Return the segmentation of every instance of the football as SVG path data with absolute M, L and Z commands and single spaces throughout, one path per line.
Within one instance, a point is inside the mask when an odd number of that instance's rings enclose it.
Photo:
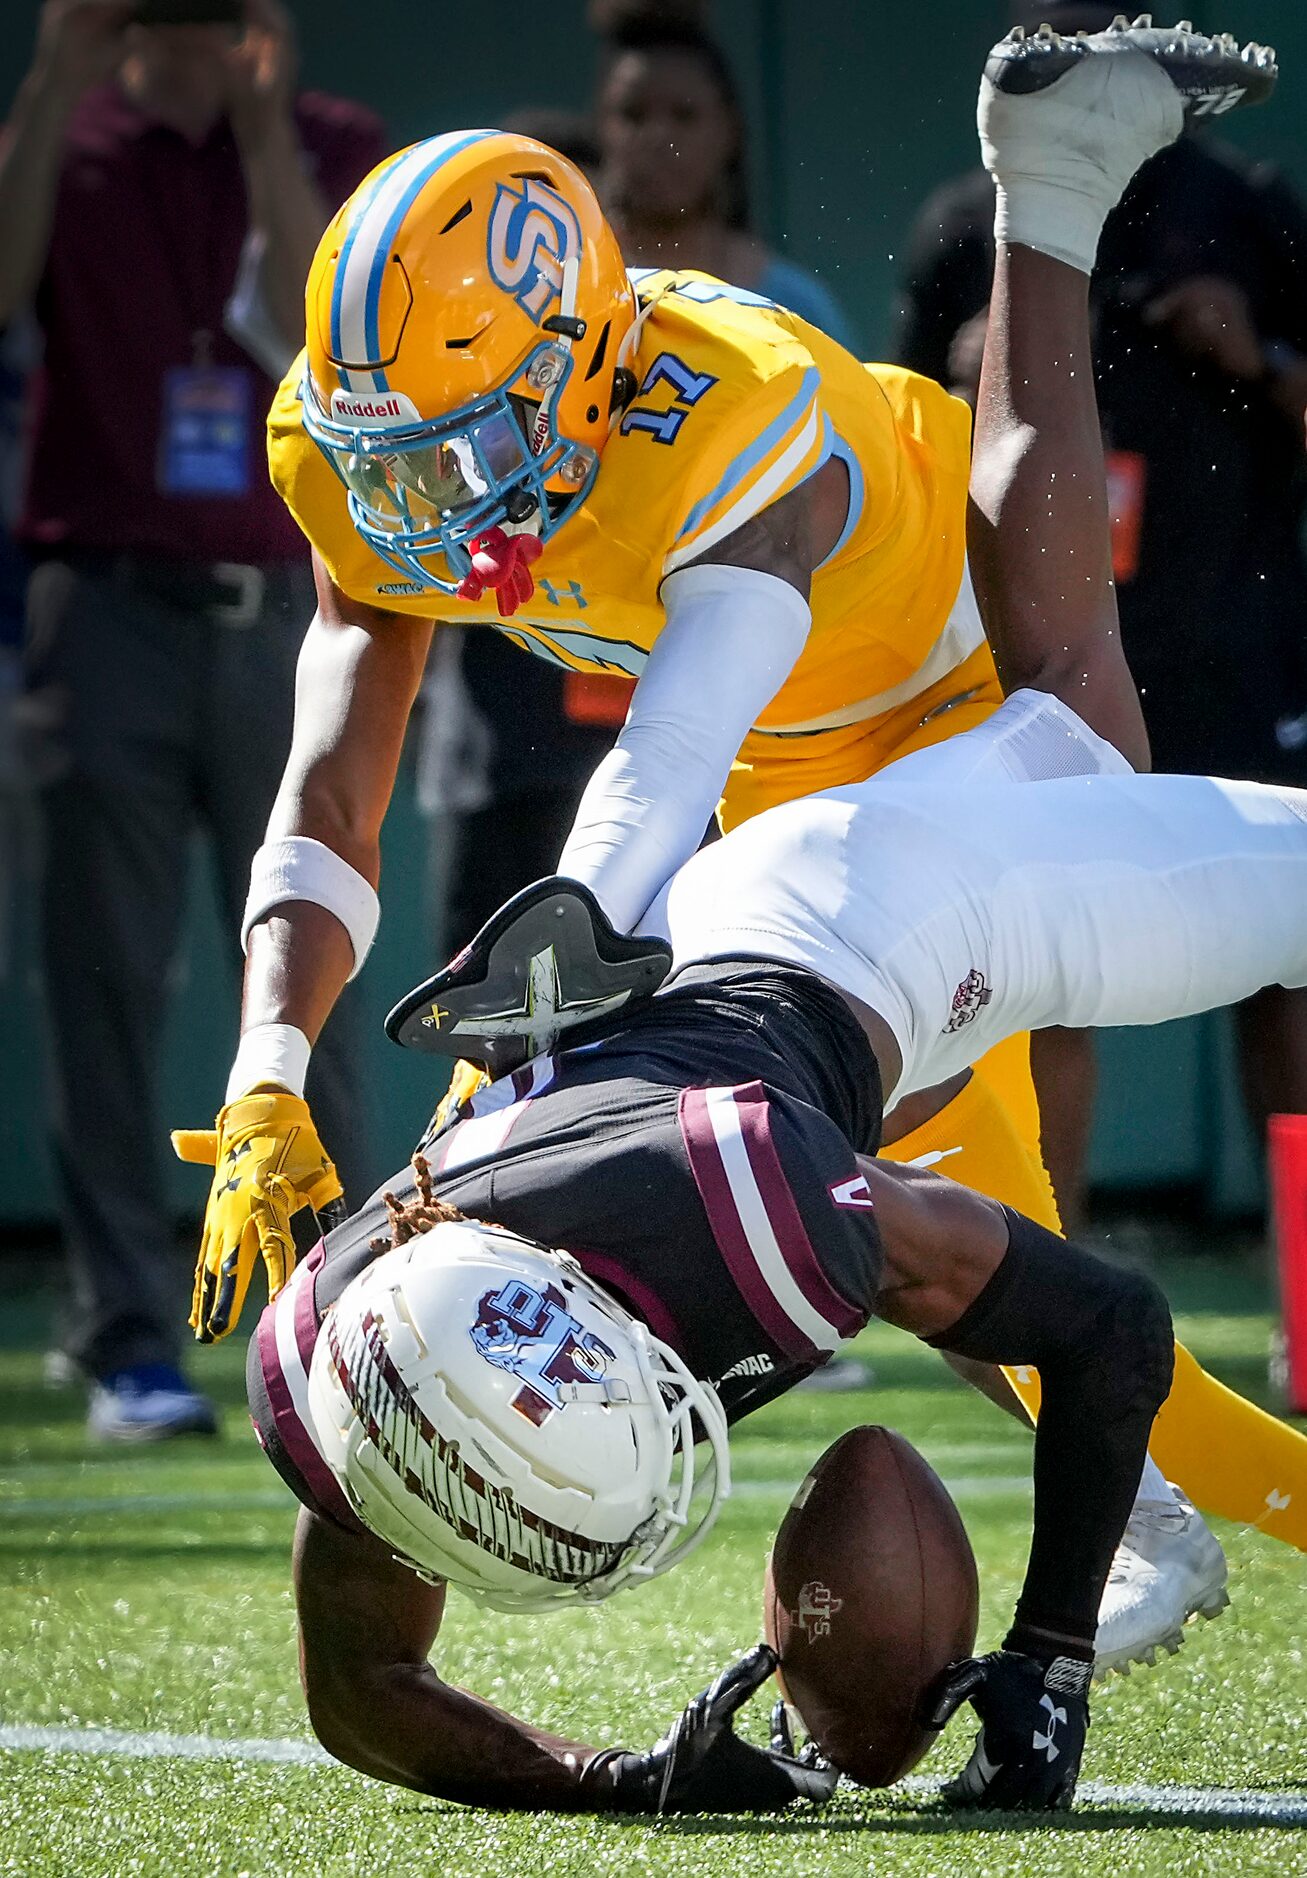
M 909 1772 L 936 1738 L 915 1719 L 920 1698 L 935 1676 L 951 1661 L 972 1654 L 978 1619 L 978 1584 L 974 1556 L 960 1516 L 938 1476 L 903 1437 L 879 1425 L 850 1430 L 825 1451 L 805 1479 L 784 1518 L 767 1565 L 764 1602 L 765 1637 L 779 1655 L 781 1688 L 817 1743 L 841 1772 L 869 1787 L 885 1787 Z

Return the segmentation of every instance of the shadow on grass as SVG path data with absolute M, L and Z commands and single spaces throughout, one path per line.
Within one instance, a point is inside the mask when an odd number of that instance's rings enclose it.
M 1302 1830 L 1301 1820 L 1278 1820 L 1268 1811 L 1279 1796 L 1267 1794 L 1267 1813 L 1222 1811 L 1218 1806 L 1131 1807 L 1084 1804 L 1069 1813 L 1036 1815 L 955 1811 L 942 1806 L 911 1813 L 864 1814 L 767 1819 L 708 1815 L 660 1820 L 659 1831 L 689 1838 L 718 1834 L 750 1836 L 771 1833 L 806 1836 L 862 1832 L 906 1836 L 997 1834 L 1037 1837 L 1044 1835 L 1170 1829 L 1229 1831 Z
M 1036 1839 L 1046 1835 L 1176 1829 L 1233 1832 L 1277 1830 L 1303 1831 L 1302 1819 L 1276 1819 L 1268 1809 L 1287 1797 L 1269 1791 L 1264 1797 L 1268 1811 L 1235 1813 L 1214 1806 L 1134 1807 L 1082 1803 L 1072 1812 L 1035 1815 L 952 1810 L 940 1804 L 906 1812 L 808 1812 L 791 1816 L 696 1815 L 690 1816 L 605 1815 L 605 1823 L 620 1830 L 653 1828 L 661 1835 L 691 1839 L 716 1837 L 811 1839 L 860 1833 L 905 1836 L 1007 1835 Z M 491 1822 L 502 1815 L 445 1801 L 419 1801 L 397 1804 L 396 1814 L 456 1817 L 472 1814 Z

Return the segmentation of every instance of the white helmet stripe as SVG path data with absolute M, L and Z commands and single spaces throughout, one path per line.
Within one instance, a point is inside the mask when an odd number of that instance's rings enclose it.
M 402 219 L 420 191 L 451 155 L 493 132 L 482 130 L 449 134 L 424 141 L 394 163 L 365 202 L 344 243 L 332 298 L 332 350 L 337 359 L 356 364 L 377 359 L 380 344 L 375 315 L 386 261 Z M 384 369 L 350 373 L 350 388 L 379 391 L 387 388 Z

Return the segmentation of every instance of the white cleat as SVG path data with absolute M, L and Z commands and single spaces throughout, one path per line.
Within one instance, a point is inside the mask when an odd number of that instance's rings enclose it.
M 1213 36 L 1195 32 L 1191 21 L 1182 20 L 1173 27 L 1154 27 L 1150 14 L 1140 14 L 1132 23 L 1120 14 L 1105 32 L 1062 35 L 1043 23 L 1033 35 L 1018 27 L 993 49 L 985 69 L 987 77 L 999 91 L 1025 96 L 1051 87 L 1075 67 L 1094 63 L 1149 60 L 1165 72 L 1179 96 L 1185 123 L 1192 124 L 1242 106 L 1263 103 L 1274 91 L 1279 72 L 1274 48 L 1250 41 L 1241 49 L 1233 35 L 1224 32 Z
M 1172 1501 L 1137 1500 L 1118 1549 L 1100 1607 L 1094 1675 L 1099 1682 L 1114 1671 L 1129 1675 L 1131 1663 L 1153 1664 L 1161 1650 L 1172 1654 L 1182 1646 L 1184 1625 L 1193 1617 L 1216 1618 L 1228 1605 L 1227 1564 L 1220 1544 L 1197 1511 L 1174 1486 Z
M 1177 138 L 1186 127 L 1271 96 L 1278 76 L 1274 50 L 1251 42 L 1240 51 L 1230 35 L 1195 34 L 1187 20 L 1171 28 L 1154 27 L 1148 14 L 1129 24 L 1122 14 L 1104 33 L 1063 35 L 1048 26 L 1005 39 L 991 50 L 981 81 L 977 118 L 984 163 L 997 185 L 995 234 L 1001 242 L 1027 246 L 1086 273 L 1092 272 L 1103 224 L 1142 164 Z

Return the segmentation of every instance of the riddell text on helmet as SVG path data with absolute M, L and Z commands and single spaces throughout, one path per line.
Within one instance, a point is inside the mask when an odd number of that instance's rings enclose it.
M 377 425 L 421 422 L 420 414 L 410 399 L 401 393 L 392 392 L 361 394 L 338 390 L 331 396 L 331 417 L 339 421 Z

